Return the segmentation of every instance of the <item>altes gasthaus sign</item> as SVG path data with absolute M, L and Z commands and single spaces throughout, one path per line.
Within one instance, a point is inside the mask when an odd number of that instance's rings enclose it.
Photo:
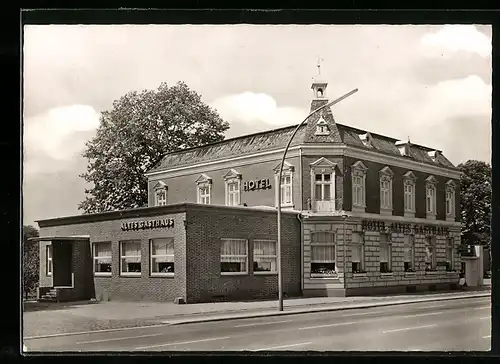
M 174 228 L 174 219 L 159 219 L 155 220 L 139 221 L 122 223 L 121 228 L 122 231 L 132 231 L 145 230 L 163 228 Z
M 449 236 L 449 231 L 448 227 L 417 224 L 401 223 L 393 223 L 387 224 L 383 221 L 373 220 L 362 220 L 362 231 L 374 231 L 384 233 L 390 233 L 419 234 L 429 234 L 445 236 Z

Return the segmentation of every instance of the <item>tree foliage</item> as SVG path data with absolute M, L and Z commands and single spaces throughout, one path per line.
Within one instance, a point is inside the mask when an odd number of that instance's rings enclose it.
M 460 190 L 461 188 L 461 207 L 462 239 L 463 244 L 478 244 L 483 245 L 489 248 L 491 243 L 491 215 L 492 193 L 492 173 L 491 166 L 484 162 L 474 160 L 470 160 L 458 166 L 462 173 Z
M 217 112 L 202 102 L 200 95 L 189 89 L 185 83 L 180 82 L 169 88 L 166 83 L 162 83 L 157 90 L 145 90 L 141 92 L 130 92 L 114 102 L 111 111 L 102 112 L 96 136 L 87 142 L 83 156 L 88 159 L 87 172 L 80 176 L 94 187 L 84 190 L 87 195 L 84 201 L 79 204 L 79 209 L 86 213 L 91 213 L 147 206 L 147 178 L 143 175 L 159 162 L 165 153 L 223 140 L 225 131 L 229 128 L 229 124 L 221 119 Z
M 23 268 L 23 292 L 26 300 L 30 294 L 33 294 L 37 287 L 39 282 L 39 255 L 38 242 L 27 241 L 29 238 L 38 237 L 39 233 L 37 229 L 30 225 L 23 225 L 23 260 L 22 264 Z

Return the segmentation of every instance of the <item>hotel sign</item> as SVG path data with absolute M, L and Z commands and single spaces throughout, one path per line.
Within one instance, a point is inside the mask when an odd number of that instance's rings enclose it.
M 257 180 L 243 181 L 243 189 L 245 192 L 249 191 L 253 191 L 271 189 L 270 179 L 261 179 Z
M 399 223 L 391 223 L 386 225 L 384 221 L 370 220 L 362 220 L 362 231 L 373 231 L 385 233 L 389 233 L 394 232 L 394 233 L 415 234 L 429 234 L 446 236 L 449 235 L 449 230 L 447 227 L 439 226 L 417 224 Z
M 131 231 L 146 230 L 162 228 L 174 228 L 174 219 L 159 219 L 157 220 L 139 221 L 122 223 L 121 228 L 122 231 Z

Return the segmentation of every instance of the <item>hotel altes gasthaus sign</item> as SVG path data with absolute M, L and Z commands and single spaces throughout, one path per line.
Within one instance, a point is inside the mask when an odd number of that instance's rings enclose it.
M 249 191 L 253 191 L 271 189 L 271 186 L 270 179 L 256 179 L 258 180 L 243 181 L 243 189 L 245 192 Z
M 163 228 L 174 228 L 174 219 L 158 219 L 156 220 L 138 221 L 132 222 L 128 222 L 122 223 L 121 228 L 122 231 L 130 231 L 147 230 Z
M 428 225 L 419 224 L 399 223 L 391 223 L 386 225 L 384 221 L 370 220 L 362 220 L 362 231 L 373 231 L 385 233 L 389 233 L 394 232 L 394 233 L 415 234 L 430 234 L 446 236 L 449 235 L 449 231 L 448 227 Z

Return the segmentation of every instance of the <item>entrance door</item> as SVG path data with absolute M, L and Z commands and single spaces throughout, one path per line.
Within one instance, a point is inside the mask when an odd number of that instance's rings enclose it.
M 56 242 L 52 241 L 53 249 L 53 287 L 72 287 L 72 259 L 73 243 L 68 241 L 62 241 Z

